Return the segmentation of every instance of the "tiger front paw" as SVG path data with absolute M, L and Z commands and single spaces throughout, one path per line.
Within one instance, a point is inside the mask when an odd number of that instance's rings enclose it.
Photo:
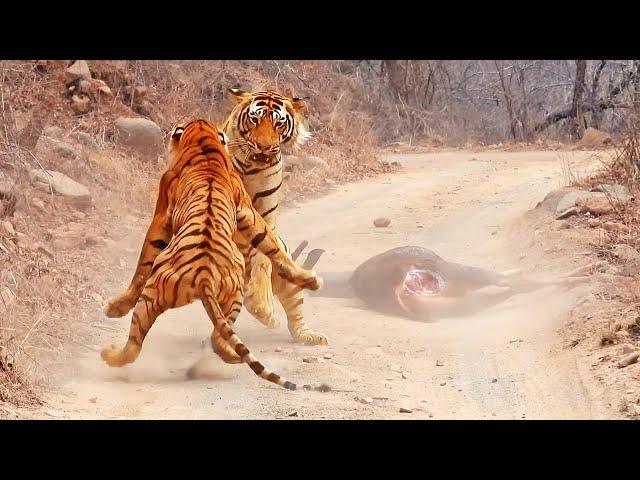
M 132 302 L 127 296 L 123 295 L 119 295 L 110 299 L 104 309 L 105 315 L 110 318 L 117 318 L 125 316 L 134 306 L 136 302 Z
M 109 346 L 111 347 L 104 348 L 101 352 L 101 357 L 109 366 L 114 367 L 120 367 L 127 363 L 124 359 L 123 352 L 114 345 Z

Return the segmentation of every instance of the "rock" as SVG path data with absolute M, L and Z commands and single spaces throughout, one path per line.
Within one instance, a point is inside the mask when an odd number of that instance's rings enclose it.
M 47 410 L 45 413 L 49 416 L 55 418 L 62 418 L 64 417 L 64 413 L 61 412 L 56 410 Z
M 15 236 L 16 233 L 14 228 L 11 222 L 6 220 L 4 221 L 0 221 L 0 236 L 11 237 Z
M 640 254 L 637 250 L 630 246 L 625 244 L 618 244 L 613 247 L 612 251 L 616 257 L 625 262 L 640 262 Z
M 556 210 L 559 202 L 565 195 L 573 190 L 569 188 L 562 188 L 560 189 L 554 190 L 548 193 L 547 194 L 542 201 L 538 202 L 535 208 L 544 211 L 554 212 L 558 213 Z
M 588 223 L 589 227 L 594 228 L 598 227 L 601 225 L 601 221 L 599 219 L 591 218 L 589 220 L 588 218 L 587 225 Z
M 401 374 L 401 378 L 404 379 L 408 379 L 409 377 L 407 373 L 403 372 Z
M 436 364 L 434 365 L 439 366 L 444 366 L 444 363 L 439 360 L 436 360 Z
M 631 353 L 636 351 L 636 348 L 632 345 L 627 343 L 620 346 L 621 352 L 622 354 L 627 355 Z
M 94 89 L 94 84 L 90 81 L 82 79 L 78 82 L 77 87 L 78 92 L 88 94 L 92 93 Z
M 493 378 L 491 381 L 491 383 L 497 383 L 498 381 L 498 379 L 497 378 Z
M 82 114 L 87 113 L 90 109 L 90 98 L 85 94 L 79 93 L 81 94 L 76 94 L 72 95 L 71 103 L 71 107 L 73 111 L 77 114 Z
M 119 142 L 124 145 L 132 149 L 145 157 L 157 159 L 157 155 L 161 154 L 164 149 L 162 132 L 157 124 L 150 120 L 139 118 L 134 118 L 118 117 L 115 122 Z
M 442 382 L 438 385 L 442 386 L 446 386 L 446 382 Z
M 400 407 L 399 409 L 399 413 L 413 413 L 413 411 L 411 409 L 403 407 Z
M 391 220 L 388 218 L 384 217 L 380 217 L 375 219 L 374 219 L 373 223 L 375 227 L 381 228 L 385 228 L 391 225 Z
M 616 222 L 605 222 L 602 226 L 604 230 L 611 232 L 624 233 L 628 230 L 626 226 L 623 224 Z
M 556 216 L 556 220 L 559 220 L 567 218 L 571 216 L 576 215 L 578 214 L 578 210 L 575 206 L 567 209 L 563 211 L 559 214 Z
M 585 191 L 579 191 L 571 190 L 563 195 L 558 202 L 556 208 L 556 214 L 558 215 L 572 207 L 576 206 L 576 201 L 580 198 L 596 195 L 601 195 L 603 194 L 589 192 Z
M 617 363 L 618 368 L 623 368 L 633 364 L 637 363 L 639 358 L 640 358 L 640 351 L 635 351 L 637 352 L 632 353 L 625 357 Z
M 0 303 L 9 308 L 15 303 L 16 297 L 10 289 L 6 286 L 2 286 L 0 289 Z
M 303 385 L 303 390 L 309 391 L 314 390 L 312 391 L 317 391 L 325 393 L 333 390 L 332 389 L 329 385 L 328 385 L 324 383 L 316 385 Z
M 59 172 L 49 170 L 45 171 L 40 169 L 32 169 L 30 175 L 36 186 L 43 186 L 47 189 L 51 188 L 54 192 L 64 196 L 70 198 L 74 206 L 83 206 L 90 205 L 92 201 L 91 195 L 88 189 L 83 185 L 75 181 L 63 174 Z
M 633 198 L 628 188 L 625 186 L 617 184 L 601 184 L 591 189 L 591 192 L 600 192 L 605 193 L 611 196 L 615 199 L 621 202 L 627 202 Z
M 79 141 L 83 145 L 90 148 L 97 149 L 99 148 L 99 144 L 95 138 L 89 134 L 84 132 L 75 132 L 71 134 L 71 137 Z
M 63 158 L 73 160 L 79 158 L 79 152 L 71 145 L 67 143 L 57 140 L 49 139 L 43 143 L 45 143 L 45 148 L 50 148 L 57 155 Z
M 368 404 L 372 404 L 374 400 L 370 397 L 366 397 L 364 398 L 357 399 L 361 402 L 360 403 Z
M 136 99 L 141 99 L 147 95 L 148 91 L 147 87 L 145 86 L 136 86 L 134 89 L 134 94 Z
M 614 207 L 609 199 L 604 194 L 598 193 L 594 193 L 593 196 L 581 197 L 576 200 L 575 204 L 583 210 L 597 216 L 609 214 L 614 211 Z
M 282 348 L 280 347 L 276 347 L 275 350 L 275 352 L 282 352 Z
M 297 167 L 302 168 L 306 170 L 310 170 L 315 168 L 328 169 L 329 167 L 328 163 L 323 159 L 319 157 L 315 156 L 307 156 L 287 155 L 283 157 L 283 161 L 290 171 L 291 167 Z
M 90 398 L 89 401 L 89 402 L 93 403 L 97 403 L 97 399 L 98 401 L 97 397 L 92 397 L 94 398 Z
M 57 139 L 61 138 L 64 132 L 64 131 L 61 127 L 55 126 L 49 126 L 51 127 L 47 127 L 43 130 L 43 134 L 48 137 L 53 138 L 57 138 Z
M 594 128 L 590 127 L 585 130 L 582 138 L 579 143 L 582 147 L 593 148 L 606 146 L 611 144 L 612 142 L 611 136 L 607 133 Z
M 302 360 L 303 360 L 304 363 L 317 363 L 319 359 L 315 356 L 304 356 Z
M 329 353 L 325 354 L 324 354 L 323 358 L 328 360 L 333 358 L 333 355 Z
M 65 79 L 67 83 L 74 81 L 80 78 L 89 81 L 91 80 L 91 73 L 89 69 L 88 63 L 84 60 L 79 60 L 66 69 L 65 75 Z

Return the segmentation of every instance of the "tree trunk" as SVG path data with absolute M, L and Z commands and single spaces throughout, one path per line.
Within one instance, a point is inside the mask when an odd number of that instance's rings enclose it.
M 397 99 L 404 103 L 407 103 L 407 92 L 405 86 L 406 73 L 399 60 L 384 60 L 384 62 L 388 75 L 390 85 Z
M 570 119 L 570 133 L 575 138 L 580 138 L 584 123 L 583 99 L 582 99 L 585 88 L 585 80 L 587 61 L 585 60 L 577 60 L 576 65 L 576 73 L 574 85 L 573 99 L 572 103 Z
M 503 70 L 496 60 L 495 65 L 500 79 L 506 106 L 510 121 L 510 129 L 512 136 L 514 140 L 518 140 L 518 128 L 519 122 L 516 116 L 514 111 L 511 93 L 507 86 L 504 78 L 504 74 Z
M 594 74 L 591 89 L 589 95 L 589 103 L 595 106 L 598 93 L 599 83 L 602 71 L 605 66 L 607 62 L 606 60 L 601 60 Z M 591 116 L 591 123 L 593 127 L 597 129 L 601 128 L 602 119 L 603 119 L 604 110 L 597 108 L 593 108 Z

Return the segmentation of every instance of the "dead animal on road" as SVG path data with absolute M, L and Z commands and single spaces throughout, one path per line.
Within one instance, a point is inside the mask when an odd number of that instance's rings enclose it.
M 352 271 L 323 273 L 324 285 L 320 292 L 308 292 L 310 296 L 341 298 L 359 298 L 369 309 L 401 316 L 420 321 L 427 321 L 446 317 L 470 314 L 497 304 L 516 294 L 529 292 L 554 285 L 569 288 L 588 281 L 589 277 L 569 275 L 555 279 L 538 279 L 519 273 L 504 274 L 447 261 L 428 249 L 416 246 L 401 246 L 369 258 Z M 324 250 L 317 249 L 310 252 L 304 264 L 304 268 L 312 268 L 318 261 Z

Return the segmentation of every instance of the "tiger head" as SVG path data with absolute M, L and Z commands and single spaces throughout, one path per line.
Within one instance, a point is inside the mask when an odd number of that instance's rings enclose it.
M 169 136 L 169 147 L 168 145 L 169 157 L 173 163 L 184 147 L 193 141 L 195 135 L 199 134 L 204 134 L 210 137 L 217 138 L 223 150 L 228 154 L 227 144 L 228 140 L 226 134 L 220 130 L 212 123 L 202 119 L 197 119 L 182 123 L 174 127 Z
M 295 97 L 291 98 L 273 91 L 246 92 L 231 87 L 230 92 L 232 96 L 238 103 L 231 113 L 230 118 L 242 139 L 231 138 L 229 146 L 231 150 L 243 143 L 248 146 L 246 153 L 252 153 L 254 157 L 279 157 L 282 145 L 300 146 L 311 136 L 302 122 L 302 114 L 307 107 L 304 98 Z

